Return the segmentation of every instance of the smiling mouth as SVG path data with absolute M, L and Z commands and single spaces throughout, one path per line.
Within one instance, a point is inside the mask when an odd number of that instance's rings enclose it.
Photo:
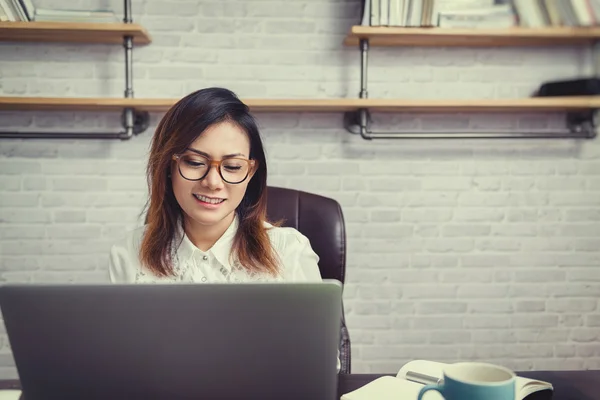
M 201 195 L 195 194 L 192 195 L 199 201 L 211 204 L 219 204 L 225 201 L 225 199 L 219 198 L 213 198 Z

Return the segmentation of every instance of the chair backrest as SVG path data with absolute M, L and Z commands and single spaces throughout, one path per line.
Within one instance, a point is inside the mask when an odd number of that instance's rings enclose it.
M 267 187 L 267 216 L 269 220 L 276 221 L 282 220 L 282 225 L 295 228 L 308 238 L 314 251 L 319 257 L 319 268 L 323 279 L 336 279 L 343 283 L 345 282 L 346 260 L 346 243 L 345 224 L 340 204 L 336 200 L 322 196 L 302 191 L 277 187 Z
M 267 190 L 267 218 L 272 221 L 282 221 L 282 225 L 295 228 L 308 238 L 313 249 L 319 257 L 319 268 L 323 279 L 336 279 L 344 284 L 346 268 L 346 241 L 345 224 L 341 207 L 339 203 L 333 199 L 302 191 L 291 189 L 269 186 Z M 351 374 L 351 343 L 349 333 L 346 325 L 344 312 L 342 304 L 342 314 L 339 355 L 341 364 L 340 374 Z

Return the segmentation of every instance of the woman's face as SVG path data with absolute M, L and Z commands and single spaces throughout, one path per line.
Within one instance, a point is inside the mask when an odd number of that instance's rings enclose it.
M 226 121 L 211 126 L 204 131 L 188 148 L 181 156 L 178 161 L 172 163 L 171 172 L 173 191 L 177 201 L 184 212 L 184 216 L 191 225 L 213 226 L 221 223 L 226 227 L 233 221 L 234 213 L 244 196 L 249 182 L 255 170 L 253 163 L 244 161 L 249 159 L 250 147 L 250 141 L 245 131 L 233 123 Z M 220 169 L 215 165 L 211 166 L 210 161 L 216 162 L 222 161 Z M 185 178 L 198 179 L 204 174 L 208 168 L 208 172 L 202 180 L 190 180 Z M 236 182 L 247 176 L 242 183 L 235 184 L 227 182 Z M 226 181 L 221 177 L 222 173 Z

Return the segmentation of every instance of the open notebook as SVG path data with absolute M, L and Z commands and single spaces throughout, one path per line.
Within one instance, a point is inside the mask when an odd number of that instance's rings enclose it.
M 351 392 L 342 395 L 340 400 L 388 400 L 417 399 L 420 389 L 426 384 L 435 384 L 443 379 L 443 369 L 447 364 L 437 362 L 421 360 L 415 360 L 404 365 L 396 376 L 383 376 Z M 552 399 L 553 387 L 550 383 L 517 376 L 516 385 L 516 400 L 524 400 L 529 396 L 536 392 L 535 399 Z M 424 395 L 423 400 L 443 400 L 442 396 L 436 391 L 430 391 Z

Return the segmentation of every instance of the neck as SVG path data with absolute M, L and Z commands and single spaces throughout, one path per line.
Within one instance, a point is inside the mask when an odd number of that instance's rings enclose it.
M 202 225 L 186 216 L 184 220 L 184 229 L 186 234 L 192 243 L 198 248 L 203 251 L 208 251 L 214 245 L 230 226 L 235 217 L 235 212 L 232 212 L 231 214 L 216 224 L 212 225 Z

